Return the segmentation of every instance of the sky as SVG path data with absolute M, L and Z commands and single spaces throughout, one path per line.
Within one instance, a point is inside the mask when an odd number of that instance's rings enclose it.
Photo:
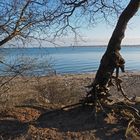
M 79 33 L 80 37 L 75 38 L 74 34 L 72 35 L 64 36 L 56 39 L 55 43 L 59 45 L 57 46 L 79 46 L 96 45 L 107 45 L 114 29 L 115 27 L 115 23 L 113 26 L 107 23 L 106 21 L 102 20 L 102 22 L 98 22 L 96 25 L 96 26 L 91 27 L 87 26 L 81 27 L 78 32 L 78 35 Z M 125 32 L 125 37 L 122 42 L 123 45 L 140 45 L 140 28 L 139 30 L 140 24 L 140 9 L 139 11 L 130 21 Z M 43 47 L 48 46 L 54 46 L 54 44 L 52 43 L 44 42 L 43 45 Z M 130 0 L 125 0 L 123 2 L 127 4 L 125 4 L 126 6 L 129 1 Z M 38 46 L 38 44 L 36 45 L 36 42 L 33 41 L 32 44 L 34 43 L 34 45 L 33 46 Z M 118 19 L 115 20 L 116 24 Z M 81 23 L 84 24 L 86 23 Z M 81 20 L 80 22 L 82 22 Z M 29 45 L 31 46 L 33 45 Z
M 108 42 L 112 34 L 115 27 L 116 26 L 107 25 L 107 23 L 103 22 L 105 23 L 102 23 L 98 24 L 96 28 L 91 28 L 93 29 L 89 31 L 89 30 L 82 31 L 85 37 L 85 38 L 87 41 L 86 43 L 90 45 L 90 44 L 99 45 L 106 45 Z M 140 16 L 136 16 L 132 18 L 129 23 L 125 32 L 125 37 L 122 42 L 123 45 L 135 45 L 140 44 L 140 31 L 139 26 L 140 28 Z
M 101 22 L 103 23 L 99 23 L 94 27 L 89 29 L 85 28 L 80 29 L 80 36 L 82 37 L 76 37 L 78 38 L 76 42 L 75 41 L 74 37 L 70 37 L 62 38 L 58 40 L 58 43 L 63 46 L 76 45 L 82 45 L 80 46 L 89 45 L 107 45 L 110 38 L 115 27 L 116 26 L 109 25 L 105 22 Z M 129 23 L 125 32 L 125 36 L 122 42 L 122 45 L 140 45 L 140 16 L 138 16 L 140 12 L 138 14 L 131 19 Z
M 79 33 L 80 35 L 80 37 L 77 37 L 76 43 L 74 37 L 65 37 L 57 40 L 56 43 L 57 43 L 63 46 L 80 45 L 78 46 L 91 45 L 107 45 L 114 29 L 115 28 L 115 24 L 113 25 L 109 25 L 104 21 L 100 23 L 98 23 L 95 27 L 89 28 L 81 28 Z M 129 22 L 127 28 L 125 32 L 125 36 L 122 42 L 122 45 L 140 45 L 140 9 L 139 11 Z M 119 19 L 116 19 L 116 23 L 117 21 Z

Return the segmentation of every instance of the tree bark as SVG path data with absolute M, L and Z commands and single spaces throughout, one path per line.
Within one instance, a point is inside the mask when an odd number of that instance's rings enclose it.
M 124 39 L 124 35 L 127 25 L 127 24 L 129 21 L 135 14 L 138 10 L 140 5 L 140 0 L 131 0 L 128 5 L 124 10 L 120 16 L 114 31 L 112 35 L 108 44 L 107 49 L 101 60 L 100 65 L 96 74 L 95 79 L 91 85 L 93 89 L 97 86 L 100 88 L 105 88 L 107 87 L 110 80 L 113 74 L 115 69 L 117 69 L 117 71 L 120 67 L 122 71 L 123 71 L 125 61 L 124 60 L 119 52 L 121 48 L 121 44 L 123 37 Z
M 17 34 L 15 32 L 13 33 L 2 40 L 0 42 L 0 47 L 15 37 Z

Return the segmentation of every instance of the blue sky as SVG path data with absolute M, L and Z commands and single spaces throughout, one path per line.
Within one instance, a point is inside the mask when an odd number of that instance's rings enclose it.
M 91 41 L 91 45 L 92 43 L 96 45 L 97 44 L 107 44 L 109 40 L 109 38 L 110 38 L 115 27 L 115 24 L 114 26 L 108 25 L 106 25 L 108 24 L 104 22 L 102 23 L 98 23 L 96 27 L 91 29 L 92 30 L 84 30 L 82 31 L 84 35 L 82 36 L 86 36 L 84 37 L 88 39 L 87 40 Z M 134 16 L 130 21 L 127 27 L 125 34 L 125 38 L 123 40 L 122 44 L 140 44 L 140 28 L 139 30 L 140 24 L 140 16 L 136 15 L 138 16 Z
M 95 25 L 94 27 L 84 26 L 88 21 L 84 20 L 79 22 L 77 22 L 81 24 L 81 27 L 78 32 L 80 36 L 79 38 L 77 35 L 76 41 L 74 37 L 75 37 L 74 34 L 72 36 L 71 33 L 67 36 L 62 36 L 64 37 L 57 38 L 55 43 L 60 45 L 60 46 L 81 45 L 107 45 L 114 29 L 118 19 L 116 18 L 114 22 L 116 23 L 112 26 L 113 25 L 110 25 L 103 20 L 102 20 Z M 125 33 L 125 37 L 122 42 L 123 45 L 140 45 L 140 31 L 139 27 L 140 21 L 140 9 L 136 16 L 133 17 L 130 21 L 127 28 Z M 47 42 L 43 43 L 43 46 L 52 46 L 53 44 Z M 123 1 L 123 4 L 127 5 L 127 3 L 131 0 L 125 0 L 127 1 Z M 34 43 L 36 44 L 36 42 L 31 42 Z M 70 32 L 69 29 L 68 32 Z M 72 20 L 73 21 L 74 17 Z M 83 26 L 85 27 L 82 27 Z
M 79 33 L 82 38 L 83 39 L 78 38 L 77 40 L 79 40 L 75 43 L 74 37 L 67 37 L 59 39 L 59 44 L 63 46 L 76 45 L 107 45 L 110 38 L 115 27 L 115 25 L 116 23 L 114 25 L 109 25 L 104 21 L 100 23 L 99 23 L 94 27 L 86 28 L 88 27 L 81 28 Z M 122 42 L 123 45 L 140 45 L 140 9 L 137 14 L 129 21 L 127 28 L 125 32 L 125 37 Z M 114 22 L 117 22 L 118 19 L 115 20 L 117 21 Z

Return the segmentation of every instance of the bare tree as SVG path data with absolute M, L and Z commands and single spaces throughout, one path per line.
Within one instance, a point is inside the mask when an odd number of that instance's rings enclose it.
M 118 0 L 114 1 L 112 0 L 109 2 L 97 0 L 93 1 L 83 0 L 52 0 L 39 0 L 41 1 L 35 0 L 12 0 L 4 1 L 6 0 L 1 0 L 0 3 L 0 45 L 1 47 L 10 42 L 17 45 L 21 45 L 21 43 L 25 43 L 29 40 L 33 41 L 33 39 L 41 42 L 42 40 L 45 41 L 49 41 L 54 44 L 55 44 L 53 38 L 63 35 L 64 35 L 71 30 L 75 35 L 76 36 L 77 34 L 76 29 L 83 25 L 81 24 L 88 21 L 86 20 L 88 20 L 90 24 L 95 24 L 101 16 L 102 18 L 107 20 L 108 14 L 118 13 L 121 9 L 121 6 L 116 3 L 120 1 Z M 2 65 L 6 63 L 1 61 Z M 49 39 L 52 38 L 52 40 Z
M 40 0 L 41 1 L 35 0 L 12 0 L 4 1 L 6 0 L 1 0 L 0 3 L 0 47 L 3 47 L 11 42 L 14 44 L 18 45 L 17 43 L 21 44 L 22 45 L 21 43 L 27 43 L 25 42 L 31 39 L 39 39 L 44 38 L 44 33 L 48 38 L 49 34 L 48 30 L 52 24 L 52 27 L 54 23 L 53 21 L 55 12 L 56 14 L 56 9 L 55 5 L 51 10 L 51 3 L 50 5 L 48 4 L 52 1 Z M 10 64 L 11 63 L 4 62 L 4 60 L 0 58 L 0 63 L 2 66 L 1 70 L 2 72 L 4 67 L 4 72 L 7 76 L 9 75 L 13 77 L 11 79 L 9 76 L 8 80 L 3 78 L 1 79 L 0 83 L 0 87 L 1 87 L 6 84 L 14 78 L 19 75 L 23 76 L 26 71 L 30 70 L 36 67 L 37 68 L 33 62 L 29 61 L 32 59 L 29 59 L 25 61 L 24 60 L 20 58 L 20 59 L 18 57 L 18 60 L 16 60 Z M 44 68 L 49 68 L 50 70 L 50 67 L 48 63 L 46 63 L 46 66 L 44 63 Z M 2 53 L 0 53 L 1 57 Z
M 44 9 L 46 12 L 46 7 L 45 7 L 47 2 L 42 1 L 44 0 L 39 1 L 29 0 L 23 1 L 25 0 L 12 0 L 6 1 L 2 0 L 0 3 L 0 12 L 1 10 L 0 19 L 0 46 L 1 46 L 10 41 L 14 38 L 16 39 L 20 39 L 22 40 L 28 37 L 29 36 L 33 36 L 31 35 L 35 34 L 43 29 L 42 27 L 45 27 L 42 25 L 48 26 L 51 22 L 51 18 L 47 17 L 45 18 L 49 18 L 49 20 L 45 19 L 44 18 Z
M 121 84 L 122 80 L 118 77 L 119 75 L 119 70 L 120 68 L 123 73 L 124 71 L 124 67 L 125 61 L 122 57 L 120 53 L 122 39 L 124 38 L 126 28 L 129 21 L 135 14 L 138 10 L 140 5 L 140 0 L 131 0 L 127 7 L 124 10 L 120 16 L 116 26 L 112 35 L 110 39 L 108 44 L 107 49 L 101 60 L 100 65 L 98 70 L 94 81 L 91 86 L 92 89 L 90 90 L 89 95 L 93 95 L 94 97 L 93 96 L 94 100 L 96 96 L 99 96 L 96 94 L 99 94 L 103 92 L 108 94 L 109 90 L 109 88 L 113 83 L 112 84 L 112 79 L 115 79 L 116 84 L 119 92 L 120 90 L 122 94 L 122 95 L 129 100 L 126 96 L 121 86 Z M 113 76 L 114 70 L 116 70 L 116 76 Z
M 117 16 L 122 9 L 122 5 L 120 0 L 113 0 L 109 1 L 101 0 L 96 0 L 92 1 L 86 0 L 52 0 L 54 1 L 48 0 L 39 0 L 41 1 L 35 0 L 12 0 L 4 1 L 6 0 L 1 0 L 0 5 L 0 46 L 1 46 L 10 41 L 13 39 L 18 40 L 18 41 L 30 38 L 39 39 L 48 39 L 48 42 L 51 35 L 51 37 L 56 37 L 65 34 L 71 30 L 76 34 L 75 30 L 84 24 L 81 23 L 89 21 L 89 23 L 94 24 L 98 22 L 101 18 L 106 20 L 107 21 L 111 16 L 111 19 L 115 13 Z

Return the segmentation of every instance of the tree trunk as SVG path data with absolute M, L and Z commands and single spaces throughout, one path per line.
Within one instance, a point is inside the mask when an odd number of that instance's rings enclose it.
M 119 52 L 121 48 L 121 45 L 120 47 L 123 37 L 124 39 L 124 32 L 125 32 L 128 21 L 133 17 L 138 10 L 140 5 L 140 0 L 131 0 L 127 7 L 124 10 L 120 16 L 118 22 L 114 31 L 112 35 L 108 44 L 107 49 L 101 60 L 99 68 L 96 75 L 95 79 L 92 84 L 92 89 L 94 89 L 92 93 L 94 92 L 96 87 L 98 86 L 98 88 L 103 89 L 107 89 L 107 87 L 112 76 L 115 69 L 117 70 L 117 73 L 120 67 L 123 72 L 124 70 L 124 65 L 125 61 L 124 60 L 120 54 Z

